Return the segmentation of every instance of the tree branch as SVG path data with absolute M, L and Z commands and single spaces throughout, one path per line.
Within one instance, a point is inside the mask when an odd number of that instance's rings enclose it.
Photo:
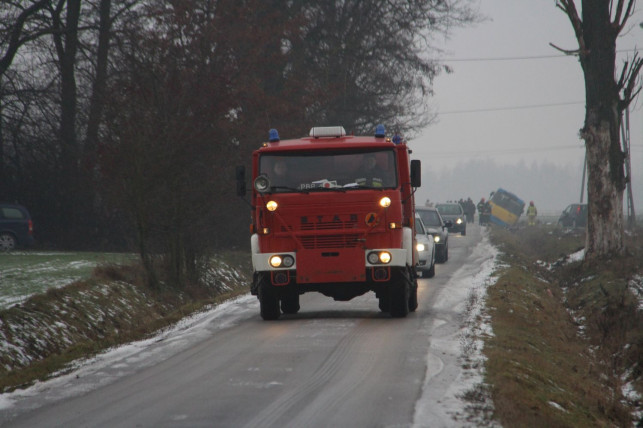
M 25 24 L 29 17 L 45 7 L 49 2 L 49 0 L 40 0 L 21 12 L 19 16 L 18 16 L 11 32 L 9 44 L 6 53 L 0 60 L 0 76 L 4 75 L 6 71 L 11 64 L 19 47 L 23 45 L 28 39 L 21 39 L 21 35 Z
M 582 25 L 582 21 L 579 16 L 578 12 L 576 8 L 574 0 L 557 0 L 556 6 L 564 12 L 568 17 L 571 23 L 575 33 L 575 35 L 579 45 L 579 48 L 577 52 L 580 56 L 586 56 L 588 53 L 584 39 L 584 35 Z M 564 52 L 566 52 L 558 48 L 556 48 Z

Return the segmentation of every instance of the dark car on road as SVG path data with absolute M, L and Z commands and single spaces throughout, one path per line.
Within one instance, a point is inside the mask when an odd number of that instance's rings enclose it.
M 467 225 L 466 218 L 463 207 L 458 203 L 441 203 L 436 205 L 437 210 L 445 221 L 450 221 L 452 224 L 448 228 L 449 232 L 455 233 L 459 232 L 462 236 L 466 235 L 466 229 Z
M 452 222 L 445 222 L 438 211 L 435 207 L 417 206 L 416 211 L 421 218 L 428 233 L 432 235 L 435 242 L 436 256 L 435 254 L 436 262 L 443 263 L 448 260 L 448 227 Z
M 33 223 L 29 213 L 26 208 L 18 204 L 0 203 L 0 251 L 10 251 L 20 247 L 24 248 L 30 246 L 33 242 Z
M 558 224 L 564 227 L 585 227 L 587 223 L 587 215 L 588 213 L 587 204 L 571 204 L 564 209 L 560 216 L 558 220 Z

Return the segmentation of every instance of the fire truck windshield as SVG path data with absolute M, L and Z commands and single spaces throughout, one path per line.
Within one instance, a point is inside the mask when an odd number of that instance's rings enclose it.
M 337 190 L 344 191 L 363 188 L 396 188 L 398 184 L 394 150 L 378 150 L 380 151 L 340 152 L 304 152 L 284 154 L 262 153 L 259 164 L 259 173 L 267 176 L 270 181 L 270 191 L 276 193 L 280 192 Z

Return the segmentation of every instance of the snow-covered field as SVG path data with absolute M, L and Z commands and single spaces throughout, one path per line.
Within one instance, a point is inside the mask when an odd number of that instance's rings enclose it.
M 9 307 L 21 302 L 33 294 L 43 292 L 50 288 L 58 288 L 88 277 L 97 265 L 111 263 L 121 263 L 136 258 L 131 254 L 80 252 L 43 252 L 19 251 L 8 253 L 0 253 L 0 309 Z

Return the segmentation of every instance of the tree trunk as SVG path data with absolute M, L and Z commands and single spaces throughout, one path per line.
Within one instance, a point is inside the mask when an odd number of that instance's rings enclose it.
M 623 205 L 623 190 L 624 186 L 622 153 L 619 148 L 617 153 L 610 156 L 604 154 L 613 152 L 613 136 L 610 124 L 604 122 L 596 126 L 589 126 L 582 134 L 586 144 L 586 151 L 589 175 L 587 184 L 588 198 L 588 220 L 586 238 L 586 259 L 590 259 L 620 254 L 624 252 L 623 238 L 624 228 Z
M 621 150 L 620 127 L 623 112 L 636 94 L 636 80 L 643 63 L 635 57 L 631 65 L 625 65 L 618 81 L 616 81 L 616 40 L 634 9 L 635 0 L 582 0 L 582 20 L 579 14 L 574 0 L 557 0 L 557 6 L 566 13 L 573 27 L 579 46 L 578 51 L 565 51 L 578 55 L 585 79 L 586 114 L 584 126 L 580 133 L 581 138 L 585 141 L 588 176 L 588 218 L 585 254 L 586 262 L 620 255 L 625 252 L 624 233 L 623 195 L 626 185 L 624 170 L 625 153 Z
M 100 123 L 104 105 L 104 99 L 107 77 L 107 69 L 109 49 L 111 25 L 111 0 L 101 0 L 99 8 L 99 24 L 98 43 L 96 63 L 96 70 L 90 104 L 87 126 L 87 133 L 84 147 L 83 160 L 86 164 L 86 169 L 91 172 L 95 166 L 96 152 L 98 133 Z
M 623 193 L 625 188 L 624 165 L 624 155 L 621 150 L 620 137 L 620 123 L 622 111 L 619 110 L 620 94 L 615 78 L 616 40 L 619 29 L 611 23 L 609 1 L 584 1 L 582 6 L 583 24 L 583 40 L 580 61 L 585 75 L 586 109 L 585 123 L 581 135 L 586 145 L 588 173 L 588 221 L 586 237 L 586 258 L 590 260 L 619 255 L 624 252 Z

